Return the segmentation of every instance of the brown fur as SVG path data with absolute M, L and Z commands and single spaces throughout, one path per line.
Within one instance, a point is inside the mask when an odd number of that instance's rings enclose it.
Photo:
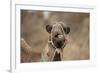
M 34 52 L 31 47 L 27 44 L 25 40 L 22 38 L 21 41 L 21 60 L 22 64 L 24 62 L 35 62 L 39 61 L 39 60 L 41 56 L 41 54 L 37 52 Z

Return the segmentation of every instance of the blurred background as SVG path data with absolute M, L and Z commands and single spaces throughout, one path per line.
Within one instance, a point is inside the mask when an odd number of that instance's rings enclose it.
M 50 34 L 46 32 L 45 25 L 48 24 L 49 24 L 55 21 L 59 21 L 63 22 L 72 29 L 71 30 L 71 31 L 69 35 L 70 42 L 68 43 L 64 49 L 63 59 L 64 61 L 67 60 L 86 60 L 90 58 L 89 40 L 89 24 L 90 24 L 89 22 L 90 18 L 89 13 L 85 13 L 73 12 L 66 12 L 46 11 L 42 11 L 26 10 L 21 10 L 21 37 L 25 39 L 24 40 L 28 43 L 31 48 L 32 46 L 32 50 L 37 53 L 41 53 L 47 44 L 48 39 L 49 35 Z M 41 58 L 41 56 L 36 60 L 33 58 L 31 58 L 33 62 L 36 61 L 38 61 L 39 62 Z

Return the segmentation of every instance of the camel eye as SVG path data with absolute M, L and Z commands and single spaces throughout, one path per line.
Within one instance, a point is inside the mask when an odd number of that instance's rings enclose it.
M 70 31 L 70 27 L 66 27 L 68 28 L 64 28 L 65 33 L 68 34 Z

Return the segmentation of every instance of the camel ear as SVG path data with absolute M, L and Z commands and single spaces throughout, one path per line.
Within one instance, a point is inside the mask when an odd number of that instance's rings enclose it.
M 51 33 L 52 27 L 52 25 L 47 24 L 46 27 L 46 31 L 49 33 Z
M 65 33 L 68 34 L 69 34 L 70 30 L 70 27 L 65 27 L 67 28 L 64 28 Z

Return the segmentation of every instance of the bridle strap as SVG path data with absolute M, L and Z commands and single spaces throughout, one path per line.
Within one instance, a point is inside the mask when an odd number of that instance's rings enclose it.
M 56 52 L 60 52 L 59 53 L 62 60 L 62 52 L 58 50 L 62 50 L 60 49 L 55 49 L 53 56 L 51 60 L 52 62 L 54 58 Z

